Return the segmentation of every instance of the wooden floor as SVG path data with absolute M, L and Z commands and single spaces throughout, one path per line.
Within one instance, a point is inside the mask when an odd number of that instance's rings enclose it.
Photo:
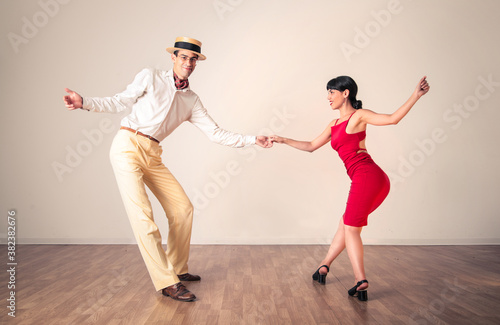
M 327 246 L 192 246 L 189 272 L 202 275 L 202 282 L 185 284 L 199 299 L 191 303 L 175 301 L 155 291 L 136 245 L 21 245 L 16 248 L 18 263 L 16 271 L 16 318 L 8 317 L 6 307 L 8 274 L 5 270 L 0 273 L 1 299 L 4 305 L 0 317 L 0 324 L 267 324 L 500 324 L 500 246 L 365 246 L 365 259 L 367 275 L 370 282 L 369 301 L 364 302 L 348 297 L 346 291 L 353 283 L 352 271 L 345 251 L 333 265 L 325 286 L 312 282 L 311 275 L 327 250 Z M 2 249 L 7 252 L 5 244 Z

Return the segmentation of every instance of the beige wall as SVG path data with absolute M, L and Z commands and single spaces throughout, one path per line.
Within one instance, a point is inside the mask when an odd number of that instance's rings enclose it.
M 207 60 L 200 63 L 189 82 L 216 121 L 226 129 L 249 134 L 277 134 L 298 139 L 314 139 L 338 113 L 329 110 L 325 88 L 327 80 L 344 73 L 356 79 L 364 106 L 379 112 L 391 113 L 409 97 L 420 77 L 427 75 L 432 89 L 398 126 L 368 127 L 367 148 L 382 168 L 392 177 L 392 190 L 387 200 L 370 218 L 363 237 L 367 244 L 500 244 L 498 148 L 500 87 L 499 1 L 391 1 L 309 1 L 219 0 L 169 1 L 26 0 L 0 2 L 1 60 L 0 90 L 1 174 L 0 213 L 4 215 L 0 230 L 5 239 L 7 212 L 16 208 L 18 243 L 130 243 L 134 241 L 108 159 L 109 147 L 122 115 L 95 114 L 82 111 L 68 112 L 61 101 L 66 86 L 88 96 L 110 96 L 124 89 L 142 67 L 171 68 L 166 49 L 180 35 L 201 39 Z M 233 149 L 213 144 L 197 129 L 186 122 L 164 142 L 164 161 L 183 185 L 196 207 L 192 243 L 291 244 L 330 243 L 345 205 L 349 181 L 340 159 L 328 145 L 311 154 L 280 146 L 265 151 L 256 147 Z M 156 219 L 165 235 L 168 227 L 158 201 L 152 198 Z M 80 159 L 68 153 L 79 152 Z

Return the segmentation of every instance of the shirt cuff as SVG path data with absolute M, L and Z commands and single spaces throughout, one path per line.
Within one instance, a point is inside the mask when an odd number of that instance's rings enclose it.
M 84 110 L 90 111 L 90 105 L 88 105 L 88 99 L 87 102 L 83 96 L 82 97 L 82 105 L 81 109 Z

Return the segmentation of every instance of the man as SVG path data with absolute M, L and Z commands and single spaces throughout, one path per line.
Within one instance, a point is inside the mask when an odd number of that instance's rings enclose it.
M 120 129 L 114 139 L 110 152 L 110 158 L 120 192 L 140 250 L 156 290 L 162 290 L 162 294 L 181 301 L 193 301 L 197 298 L 179 281 L 200 281 L 199 276 L 188 273 L 188 264 L 193 213 L 193 206 L 183 189 L 161 160 L 162 149 L 159 143 L 185 121 L 191 122 L 207 135 L 213 142 L 233 147 L 242 147 L 254 144 L 267 148 L 273 145 L 265 136 L 245 136 L 221 129 L 208 114 L 197 95 L 190 89 L 188 79 L 196 67 L 197 61 L 207 59 L 201 52 L 201 42 L 187 37 L 177 37 L 174 47 L 167 48 L 173 62 L 173 69 L 168 71 L 145 69 L 138 73 L 133 82 L 123 92 L 111 97 L 99 98 L 83 97 L 71 90 L 66 88 L 67 95 L 63 97 L 67 108 L 71 110 L 82 108 L 89 111 L 115 113 L 131 107 L 131 113 L 122 119 Z M 166 253 L 162 247 L 162 239 L 157 226 L 154 221 L 150 202 L 147 195 L 144 184 L 146 184 L 162 205 L 169 222 L 169 231 Z

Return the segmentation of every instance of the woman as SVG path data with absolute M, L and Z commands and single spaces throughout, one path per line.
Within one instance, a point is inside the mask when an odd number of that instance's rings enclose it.
M 330 123 L 322 134 L 312 141 L 299 141 L 281 137 L 275 135 L 271 137 L 271 141 L 289 145 L 297 149 L 312 152 L 321 147 L 331 140 L 332 147 L 336 150 L 343 161 L 351 181 L 351 186 L 345 212 L 327 254 L 314 274 L 313 279 L 324 285 L 331 264 L 340 253 L 346 248 L 353 268 L 356 285 L 347 292 L 351 296 L 357 296 L 359 300 L 366 301 L 368 284 L 365 274 L 363 258 L 363 247 L 361 237 L 362 227 L 367 225 L 368 215 L 376 209 L 388 195 L 390 186 L 388 177 L 371 158 L 365 147 L 366 128 L 368 124 L 373 125 L 386 125 L 397 124 L 410 110 L 420 97 L 427 93 L 430 89 L 425 76 L 421 79 L 412 95 L 401 107 L 391 114 L 379 114 L 367 109 L 362 109 L 362 102 L 356 99 L 357 91 L 357 86 L 353 79 L 347 76 L 340 76 L 329 81 L 327 85 L 328 97 L 332 110 L 339 110 L 341 116 Z

